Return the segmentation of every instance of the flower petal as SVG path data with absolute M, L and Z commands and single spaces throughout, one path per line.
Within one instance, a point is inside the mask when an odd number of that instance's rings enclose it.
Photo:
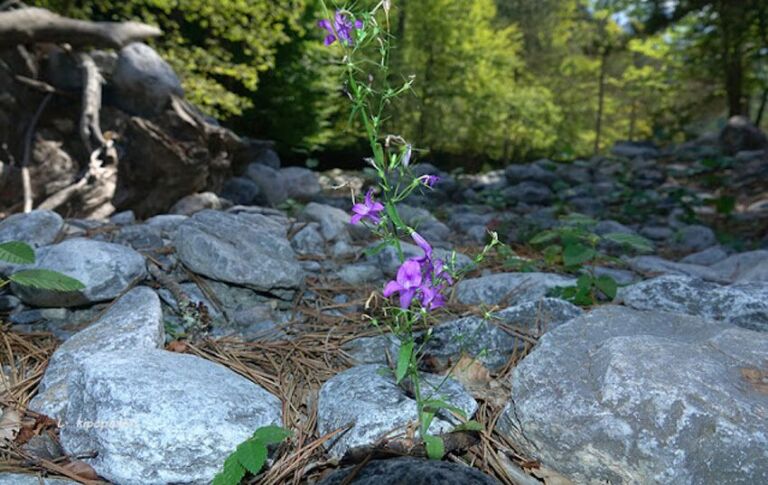
M 351 216 L 350 223 L 354 225 L 359 224 L 360 222 L 364 216 L 365 215 L 359 214 L 355 214 Z
M 398 270 L 396 277 L 397 282 L 404 288 L 407 289 L 418 287 L 422 282 L 421 266 L 417 260 L 409 259 L 402 264 Z
M 324 45 L 329 46 L 335 42 L 336 38 L 336 36 L 332 34 L 330 34 L 326 36 L 324 40 Z
M 358 19 L 359 20 L 356 20 L 354 25 L 356 29 L 362 29 L 364 26 L 363 21 Z
M 383 291 L 383 296 L 389 298 L 393 293 L 399 292 L 403 289 L 398 282 L 393 280 L 388 282 L 385 287 Z
M 415 295 L 416 289 L 406 289 L 400 293 L 400 297 L 399 299 L 401 309 L 408 309 Z
M 420 234 L 414 231 L 410 234 L 412 238 L 415 242 L 424 252 L 427 259 L 431 259 L 433 249 L 427 241 Z

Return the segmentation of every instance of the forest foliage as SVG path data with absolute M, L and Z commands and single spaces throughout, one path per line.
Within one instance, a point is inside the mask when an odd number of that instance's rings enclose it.
M 603 151 L 618 139 L 682 142 L 724 121 L 729 115 L 742 114 L 765 124 L 768 89 L 768 2 L 760 0 L 393 0 L 389 18 L 394 47 L 392 76 L 414 76 L 413 93 L 391 107 L 388 120 L 391 133 L 401 133 L 434 156 L 477 161 L 512 161 L 544 156 L 566 159 Z M 160 26 L 166 33 L 153 44 L 180 74 L 188 97 L 209 113 L 244 134 L 276 140 L 283 152 L 313 153 L 358 147 L 361 130 L 350 122 L 337 66 L 322 45 L 323 31 L 315 26 L 321 15 L 319 1 L 305 0 L 38 0 L 33 3 L 69 16 L 99 20 L 140 20 Z

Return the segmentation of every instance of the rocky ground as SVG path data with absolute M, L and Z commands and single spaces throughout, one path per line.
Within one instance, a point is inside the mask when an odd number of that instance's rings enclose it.
M 405 220 L 443 251 L 458 248 L 457 264 L 469 266 L 492 229 L 513 249 L 492 256 L 457 284 L 426 345 L 424 381 L 436 387 L 446 372 L 455 371 L 437 393 L 487 426 L 478 444 L 439 463 L 409 458 L 370 461 L 353 483 L 480 483 L 768 483 L 768 268 L 766 151 L 741 151 L 728 157 L 706 140 L 667 151 L 640 144 L 617 144 L 611 157 L 561 164 L 546 160 L 479 175 L 446 174 L 426 164 L 415 167 L 418 173 L 438 173 L 442 178 L 435 190 L 412 198 L 402 209 Z M 0 444 L 0 484 L 40 483 L 36 477 L 16 473 L 40 470 L 73 478 L 89 476 L 120 484 L 208 483 L 234 448 L 260 426 L 279 423 L 295 431 L 290 443 L 274 451 L 270 470 L 252 483 L 342 483 L 346 472 L 332 471 L 389 433 L 403 433 L 416 416 L 415 400 L 381 369 L 389 365 L 397 344 L 363 315 L 381 316 L 380 289 L 398 267 L 393 252 L 365 253 L 373 241 L 366 228 L 349 225 L 350 190 L 358 194 L 371 183 L 366 173 L 334 171 L 318 174 L 302 167 L 281 167 L 275 153 L 264 149 L 240 176 L 228 180 L 219 194 L 201 193 L 180 199 L 169 213 L 138 220 L 131 211 L 103 219 L 65 219 L 49 210 L 13 215 L 0 222 L 0 240 L 24 240 L 38 248 L 38 265 L 76 277 L 87 286 L 83 292 L 64 295 L 11 285 L 0 297 L 7 324 L 3 330 L 3 434 L 14 443 Z M 526 242 L 540 230 L 558 226 L 561 214 L 583 212 L 599 220 L 595 233 L 620 232 L 643 235 L 655 243 L 655 254 L 635 256 L 611 246 L 603 249 L 619 259 L 594 271 L 614 277 L 622 285 L 615 300 L 585 309 L 551 296 L 553 288 L 572 285 L 576 276 L 539 262 L 539 254 Z M 432 432 L 448 432 L 458 420 L 444 413 L 434 421 Z M 46 484 L 75 483 L 48 477 Z M 4 275 L 19 269 L 5 264 Z

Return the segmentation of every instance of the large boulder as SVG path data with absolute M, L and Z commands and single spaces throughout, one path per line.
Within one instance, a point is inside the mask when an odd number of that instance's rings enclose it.
M 343 484 L 358 485 L 498 485 L 498 481 L 470 467 L 446 461 L 439 461 L 410 458 L 396 458 L 398 459 L 372 461 L 362 467 L 355 466 L 335 471 L 322 480 L 318 485 L 339 485 Z M 354 473 L 354 478 L 350 481 L 346 481 L 349 476 Z
M 114 88 L 114 102 L 123 110 L 132 114 L 147 117 L 151 117 L 161 113 L 168 105 L 172 96 L 183 97 L 183 90 L 180 80 L 167 62 L 151 47 L 143 43 L 136 42 L 127 45 L 120 50 L 111 79 L 111 84 Z
M 509 437 L 523 452 L 579 483 L 741 483 L 768 483 L 768 397 L 765 387 L 768 335 L 701 318 L 652 311 L 644 312 L 616 306 L 601 307 L 546 334 L 534 350 L 517 366 L 512 376 L 512 396 L 496 428 Z
M 299 288 L 303 280 L 303 272 L 286 237 L 284 228 L 275 224 L 267 217 L 256 214 L 234 214 L 205 210 L 195 214 L 178 227 L 174 242 L 180 260 L 193 271 L 213 279 L 262 291 Z
M 768 137 L 746 117 L 742 116 L 735 116 L 730 118 L 727 124 L 722 130 L 719 137 L 721 147 L 726 154 L 733 155 L 741 151 L 760 150 L 768 148 Z
M 57 292 L 13 284 L 13 292 L 29 305 L 45 307 L 70 307 L 111 300 L 119 296 L 132 285 L 146 277 L 146 266 L 144 257 L 133 249 L 122 245 L 81 238 L 73 238 L 54 245 L 41 248 L 37 251 L 37 260 L 34 267 L 56 271 L 77 279 L 85 285 L 85 289 L 78 292 Z
M 504 366 L 515 352 L 521 352 L 531 340 L 520 338 L 520 334 L 536 339 L 548 331 L 582 314 L 581 309 L 563 300 L 551 298 L 544 298 L 537 301 L 528 301 L 493 313 L 490 319 L 472 316 L 457 319 L 432 327 L 432 332 L 424 348 L 424 352 L 428 359 L 441 369 L 448 369 L 460 359 L 463 354 L 476 358 L 487 367 L 495 371 Z
M 287 193 L 287 196 L 298 201 L 310 201 L 322 192 L 317 173 L 309 169 L 301 167 L 286 167 L 279 170 L 279 176 L 282 181 Z
M 752 330 L 768 331 L 768 283 L 747 283 L 724 286 L 699 279 L 682 276 L 667 275 L 643 281 L 619 290 L 617 301 L 638 310 L 655 310 L 694 315 L 713 320 L 721 320 Z
M 71 480 L 59 478 L 44 478 L 34 474 L 6 473 L 0 471 L 0 485 L 76 485 L 81 482 L 76 482 Z
M 329 455 L 341 459 L 348 450 L 363 446 L 372 446 L 384 437 L 403 430 L 408 423 L 417 421 L 417 403 L 403 389 L 397 385 L 391 371 L 379 365 L 372 364 L 355 367 L 338 374 L 326 382 L 321 388 L 318 399 L 317 425 L 318 433 L 322 435 L 354 423 L 352 428 L 326 443 Z M 443 400 L 464 411 L 469 418 L 477 411 L 477 403 L 460 384 L 450 379 L 444 381 L 442 376 L 423 374 L 421 381 L 422 392 Z M 460 422 L 448 412 L 439 412 L 429 429 L 430 433 L 437 434 L 449 431 Z
M 137 287 L 127 293 L 113 304 L 95 323 L 66 340 L 56 351 L 51 358 L 39 387 L 37 396 L 30 402 L 30 409 L 57 419 L 61 418 L 66 407 L 68 399 L 68 380 L 77 369 L 81 362 L 100 351 L 125 350 L 138 350 L 156 348 L 162 348 L 164 341 L 163 315 L 158 296 L 154 291 L 146 287 Z
M 98 353 L 80 362 L 68 383 L 70 399 L 61 427 L 61 443 L 66 452 L 73 455 L 97 453 L 95 458 L 85 460 L 102 476 L 120 485 L 164 485 L 170 483 L 206 484 L 211 481 L 231 452 L 257 429 L 266 425 L 282 425 L 280 401 L 259 386 L 222 366 L 195 356 L 153 349 L 131 350 Z

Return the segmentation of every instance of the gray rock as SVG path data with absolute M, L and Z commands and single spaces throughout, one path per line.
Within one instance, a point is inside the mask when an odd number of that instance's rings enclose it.
M 710 266 L 722 261 L 728 257 L 728 252 L 721 246 L 717 245 L 696 253 L 691 254 L 685 257 L 680 260 L 681 263 L 706 266 Z
M 220 196 L 230 201 L 236 205 L 250 205 L 260 202 L 261 190 L 255 182 L 249 178 L 243 177 L 233 177 L 225 182 L 222 188 Z
M 54 292 L 13 284 L 12 289 L 26 304 L 44 307 L 70 307 L 111 300 L 117 297 L 135 282 L 143 280 L 146 275 L 146 269 L 144 257 L 132 249 L 121 245 L 78 238 L 74 238 L 38 250 L 37 261 L 34 267 L 56 271 L 77 279 L 86 286 L 81 292 Z
M 319 224 L 315 223 L 309 223 L 295 234 L 291 240 L 291 245 L 298 255 L 324 255 L 325 251 L 325 240 L 321 234 Z
M 425 346 L 424 351 L 428 358 L 437 361 L 440 369 L 445 369 L 456 363 L 463 354 L 476 358 L 491 370 L 496 370 L 504 366 L 515 352 L 525 349 L 526 342 L 503 328 L 513 329 L 535 338 L 584 313 L 581 309 L 563 300 L 551 298 L 544 298 L 538 301 L 530 301 L 507 308 L 493 314 L 491 320 L 473 316 L 461 318 L 432 327 L 432 334 Z
M 247 168 L 245 175 L 256 183 L 264 197 L 264 201 L 267 205 L 276 206 L 284 202 L 288 197 L 288 193 L 282 178 L 280 177 L 280 173 L 276 169 L 260 163 L 250 163 Z
M 660 154 L 658 148 L 649 143 L 645 143 L 628 141 L 620 141 L 615 143 L 611 150 L 611 153 L 616 156 L 630 158 L 657 158 Z
M 96 458 L 85 460 L 102 476 L 121 485 L 157 485 L 171 483 L 208 484 L 221 467 L 226 457 L 259 427 L 282 424 L 280 401 L 257 385 L 222 366 L 195 356 L 150 349 L 100 352 L 82 361 L 69 382 L 70 402 L 62 422 L 61 443 L 68 454 L 99 453 Z
M 186 196 L 176 202 L 171 208 L 169 212 L 174 215 L 180 215 L 189 216 L 206 209 L 221 210 L 227 208 L 230 204 L 226 201 L 220 198 L 214 192 L 204 192 Z
M 64 222 L 60 215 L 54 212 L 45 210 L 38 210 L 28 213 L 20 213 L 11 215 L 0 222 L 0 242 L 17 241 L 24 242 L 35 248 L 52 244 L 64 228 Z M 20 266 L 0 260 L 0 274 L 8 274 L 21 267 Z
M 359 470 L 354 466 L 335 471 L 322 480 L 318 485 L 340 485 L 344 483 L 352 485 L 498 485 L 499 482 L 473 468 L 467 466 L 445 461 L 423 460 L 412 458 L 398 458 L 394 459 L 372 461 Z M 355 473 L 354 478 L 349 482 L 344 481 L 351 473 Z
M 6 312 L 11 311 L 15 309 L 21 305 L 21 301 L 16 297 L 12 295 L 0 295 L 0 311 Z
M 768 250 L 758 250 L 735 254 L 711 266 L 711 269 L 719 273 L 725 280 L 737 282 L 760 281 L 768 281 Z
M 406 425 L 417 420 L 417 403 L 406 395 L 405 391 L 395 383 L 394 377 L 388 368 L 373 364 L 354 367 L 334 376 L 321 387 L 318 399 L 317 429 L 319 434 L 325 434 L 354 422 L 354 427 L 334 440 L 326 443 L 327 452 L 334 458 L 341 458 L 349 450 L 360 446 L 373 445 L 382 437 L 396 431 L 403 431 Z M 443 380 L 442 376 L 423 374 L 421 382 L 422 393 L 426 396 L 432 395 L 462 409 L 469 418 L 477 411 L 477 404 L 461 385 L 449 378 L 438 390 L 437 388 Z M 449 431 L 459 423 L 449 412 L 439 412 L 429 429 L 430 433 L 436 434 Z
M 681 251 L 692 252 L 701 251 L 717 244 L 717 240 L 714 231 L 706 226 L 696 225 L 690 225 L 679 230 L 676 236 L 675 248 Z
M 649 225 L 644 227 L 640 229 L 640 235 L 641 235 L 653 241 L 665 241 L 670 239 L 675 235 L 674 231 L 670 228 L 666 226 Z
M 180 260 L 193 271 L 213 279 L 244 286 L 261 291 L 269 291 L 273 289 L 294 289 L 301 285 L 303 278 L 303 273 L 288 240 L 272 226 L 266 223 L 256 224 L 257 216 L 267 220 L 265 216 L 251 215 L 237 215 L 212 211 L 203 211 L 196 214 L 179 226 L 174 241 Z
M 145 224 L 150 226 L 159 228 L 164 238 L 172 238 L 176 231 L 179 225 L 189 218 L 187 217 L 189 216 L 168 214 L 164 214 L 151 217 L 145 221 Z
M 553 287 L 574 286 L 576 279 L 551 273 L 529 272 L 531 273 L 500 273 L 476 278 L 466 279 L 457 284 L 456 293 L 458 301 L 463 304 L 474 304 L 497 305 L 509 298 L 509 303 L 521 303 L 530 300 L 537 300 L 545 296 Z
M 511 165 L 506 168 L 504 173 L 510 184 L 517 184 L 526 181 L 532 181 L 548 185 L 554 183 L 558 177 L 554 173 L 541 167 L 540 165 L 533 163 L 530 164 L 518 165 Z
M 768 283 L 747 283 L 725 286 L 689 277 L 668 275 L 644 281 L 619 290 L 617 301 L 638 310 L 655 310 L 694 315 L 709 319 L 725 321 L 738 326 L 754 330 L 768 331 Z
M 150 117 L 160 114 L 170 102 L 171 96 L 183 97 L 184 93 L 180 80 L 167 62 L 153 49 L 145 44 L 137 42 L 125 46 L 120 50 L 111 81 L 116 91 L 115 101 L 121 109 L 132 114 Z
M 109 221 L 113 224 L 122 226 L 127 225 L 135 224 L 136 220 L 135 213 L 131 210 L 126 210 L 128 211 L 123 211 L 110 216 Z
M 662 258 L 657 256 L 637 256 L 626 260 L 629 267 L 634 271 L 640 274 L 648 276 L 663 275 L 667 274 L 674 275 L 682 275 L 696 277 L 710 281 L 721 282 L 728 282 L 722 273 L 706 266 L 674 262 Z
M 504 189 L 500 192 L 507 200 L 532 204 L 546 204 L 552 201 L 553 195 L 552 190 L 546 185 L 536 182 L 531 182 L 525 181 Z
M 698 318 L 658 312 L 642 312 L 615 306 L 603 306 L 542 336 L 536 349 L 517 366 L 512 375 L 512 400 L 508 403 L 496 428 L 521 447 L 522 451 L 579 483 L 673 483 L 677 484 L 732 483 L 766 483 L 768 479 L 768 401 L 753 379 L 768 359 L 768 335 Z
M 368 263 L 358 263 L 356 264 L 344 265 L 337 273 L 338 277 L 343 281 L 351 285 L 358 285 L 380 281 L 384 279 L 384 275 L 379 267 L 376 265 Z
M 46 478 L 33 474 L 8 473 L 0 472 L 0 485 L 77 485 L 79 482 L 72 481 L 67 479 L 55 478 Z
M 164 246 L 163 233 L 159 227 L 145 224 L 122 226 L 113 242 L 130 247 L 138 251 L 148 251 L 158 249 Z
M 38 389 L 38 395 L 30 402 L 30 409 L 60 420 L 66 407 L 68 399 L 68 380 L 81 362 L 98 351 L 129 350 L 137 350 L 162 347 L 164 343 L 163 317 L 158 296 L 151 289 L 144 287 L 137 287 L 126 294 L 114 303 L 101 318 L 92 325 L 76 334 L 64 342 L 52 356 Z
M 275 150 L 268 148 L 263 148 L 258 154 L 252 162 L 255 163 L 267 166 L 276 170 L 281 168 L 281 161 L 279 156 Z
M 603 235 L 611 233 L 618 233 L 632 235 L 637 235 L 636 231 L 614 220 L 604 220 L 597 223 L 594 229 L 594 233 L 602 236 Z
M 321 190 L 317 174 L 312 170 L 302 167 L 286 167 L 279 170 L 279 176 L 282 181 L 287 193 L 288 198 L 294 199 L 298 201 L 308 201 L 320 194 Z
M 323 237 L 326 241 L 348 241 L 350 238 L 350 231 L 353 227 L 350 223 L 350 215 L 346 212 L 335 207 L 310 201 L 302 210 L 298 216 L 298 220 L 316 222 L 320 224 L 320 230 Z
M 441 242 L 446 241 L 450 236 L 452 232 L 449 227 L 444 224 L 432 215 L 427 209 L 414 207 L 404 204 L 400 204 L 398 208 L 398 212 L 405 223 L 414 228 L 425 238 L 434 245 L 439 246 Z

